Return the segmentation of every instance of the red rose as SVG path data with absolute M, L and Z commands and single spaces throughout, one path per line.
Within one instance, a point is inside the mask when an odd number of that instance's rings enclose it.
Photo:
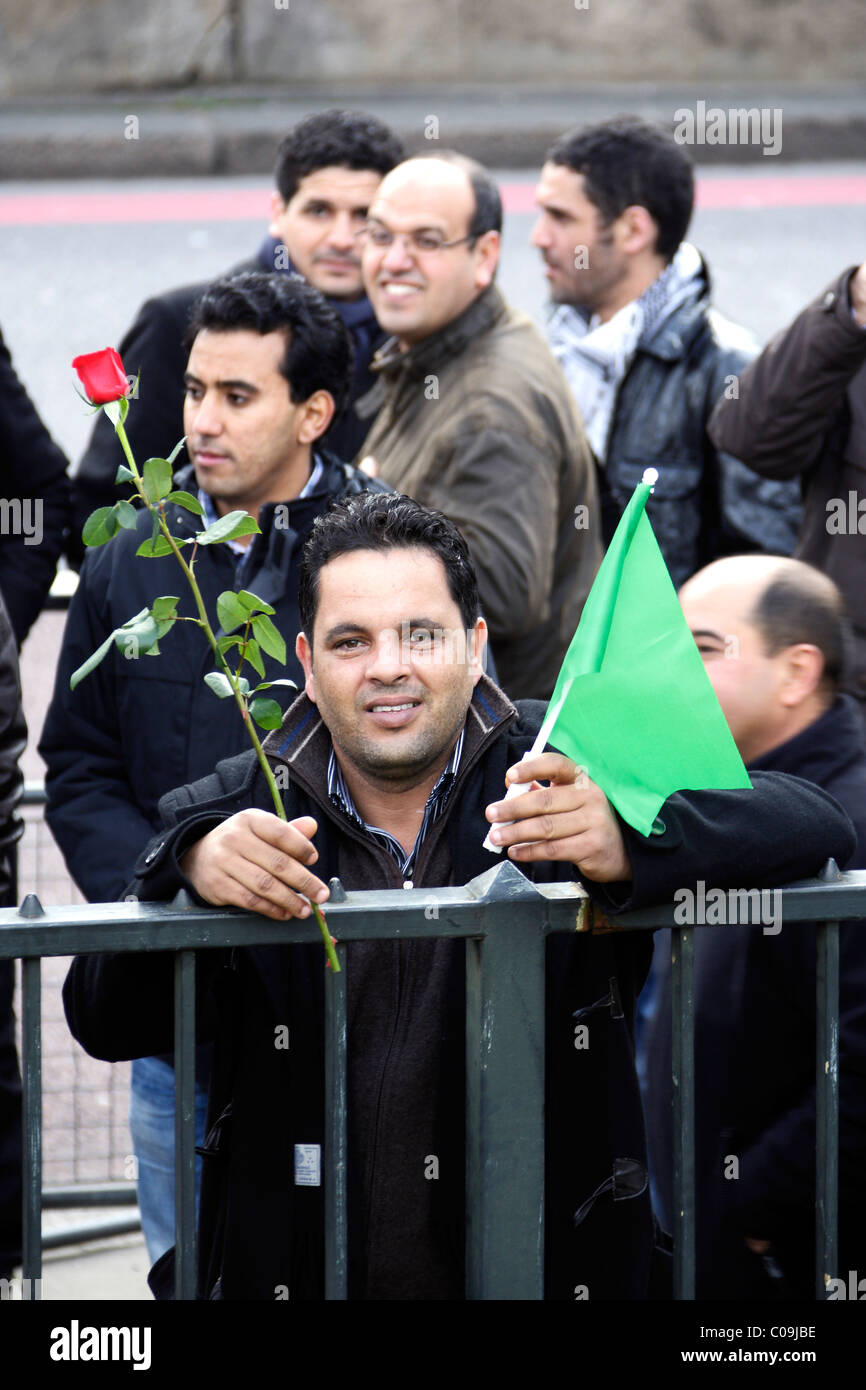
M 93 404 L 98 405 L 117 400 L 127 395 L 130 388 L 120 356 L 114 348 L 108 347 L 100 351 L 79 356 L 73 359 L 72 366 L 77 372 L 88 398 Z

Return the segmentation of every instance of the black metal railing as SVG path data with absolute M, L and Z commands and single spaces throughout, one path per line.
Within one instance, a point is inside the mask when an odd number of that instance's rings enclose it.
M 326 1298 L 347 1297 L 346 1073 L 346 943 L 356 940 L 411 938 L 466 939 L 467 1197 L 467 1298 L 535 1300 L 543 1297 L 545 942 L 550 933 L 593 929 L 595 911 L 577 884 L 532 884 L 507 860 L 464 887 L 345 894 L 337 883 L 327 910 L 344 970 L 327 976 L 325 1029 L 326 1151 L 324 1169 Z M 24 1278 L 38 1291 L 41 1274 L 41 1063 L 40 958 L 111 951 L 175 951 L 175 993 L 177 1298 L 195 1297 L 196 1266 L 194 1118 L 195 950 L 317 941 L 316 925 L 298 921 L 279 923 L 235 911 L 130 902 L 45 909 L 31 895 L 19 909 L 0 910 L 0 957 L 21 957 L 25 1144 Z M 866 872 L 840 874 L 831 861 L 822 878 L 778 890 L 781 923 L 818 922 L 816 1066 L 817 1112 L 816 1297 L 825 1298 L 827 1280 L 835 1277 L 837 1244 L 839 920 L 866 918 Z M 674 1125 L 674 1297 L 689 1300 L 695 1293 L 694 1196 L 694 1007 L 692 926 L 679 926 L 673 905 L 618 917 L 617 931 L 672 927 Z

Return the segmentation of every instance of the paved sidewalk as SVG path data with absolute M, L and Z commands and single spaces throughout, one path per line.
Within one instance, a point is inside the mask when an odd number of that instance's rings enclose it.
M 150 1263 L 143 1237 L 139 1233 L 44 1252 L 41 1289 L 41 1300 L 48 1302 L 111 1301 L 154 1301 L 146 1282 Z M 21 1269 L 15 1270 L 15 1297 L 22 1296 Z M 92 1211 L 77 1214 L 85 1219 L 94 1217 Z
M 224 173 L 266 174 L 271 171 L 277 139 L 302 115 L 337 105 L 371 109 L 401 132 L 410 149 L 430 148 L 434 140 L 460 148 L 495 167 L 536 167 L 554 137 L 568 127 L 627 111 L 674 126 L 676 111 L 704 102 L 706 108 L 769 107 L 783 111 L 783 158 L 790 160 L 861 158 L 866 141 L 866 84 L 853 82 L 817 85 L 706 82 L 664 86 L 646 83 L 542 89 L 509 85 L 423 87 L 385 93 L 376 89 L 251 87 L 206 87 L 179 91 L 112 93 L 99 98 L 43 98 L 10 102 L 0 110 L 0 179 L 30 179 L 212 175 Z M 701 163 L 754 161 L 761 153 L 754 145 L 702 145 L 694 151 Z

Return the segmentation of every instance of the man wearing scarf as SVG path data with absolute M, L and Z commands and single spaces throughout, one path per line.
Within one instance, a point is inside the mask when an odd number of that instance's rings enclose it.
M 560 136 L 548 153 L 537 190 L 540 213 L 531 241 L 541 251 L 554 308 L 548 330 L 550 344 L 568 379 L 598 465 L 604 539 L 608 543 L 627 503 L 647 466 L 660 472 L 647 510 L 674 583 L 680 585 L 701 566 L 724 554 L 758 549 L 789 554 L 796 539 L 800 510 L 797 486 L 761 479 L 735 457 L 715 448 L 706 430 L 716 400 L 737 394 L 739 374 L 756 353 L 749 334 L 711 309 L 709 272 L 698 250 L 684 240 L 694 203 L 693 168 L 686 151 L 664 132 L 636 118 L 622 117 Z
M 366 222 L 367 209 L 384 175 L 404 157 L 402 143 L 385 124 L 367 113 L 331 110 L 305 118 L 288 133 L 278 152 L 269 231 L 254 257 L 227 272 L 262 271 L 300 275 L 324 295 L 346 323 L 354 348 L 354 375 L 347 407 L 328 432 L 327 447 L 345 462 L 356 456 L 370 425 L 354 414 L 354 401 L 371 388 L 370 358 L 387 336 L 380 330 L 362 284 L 356 233 Z M 130 412 L 126 428 L 136 458 L 166 457 L 183 434 L 184 375 L 188 354 L 186 331 L 193 306 L 210 281 L 187 285 L 147 300 L 119 347 L 128 371 L 138 375 L 137 404 Z M 68 556 L 77 566 L 83 557 L 81 530 L 88 515 L 98 506 L 111 505 L 122 495 L 113 481 L 123 457 L 113 427 L 101 411 L 73 481 L 74 501 Z

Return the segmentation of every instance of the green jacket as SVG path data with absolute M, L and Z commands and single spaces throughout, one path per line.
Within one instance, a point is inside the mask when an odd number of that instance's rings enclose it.
M 490 286 L 451 324 L 404 352 L 392 338 L 377 352 L 370 367 L 381 379 L 358 406 L 359 414 L 381 407 L 362 452 L 377 459 L 378 476 L 403 493 L 446 514 L 465 534 L 478 575 L 482 610 L 489 626 L 499 682 L 511 698 L 548 698 L 601 558 L 601 527 L 592 457 L 565 378 L 539 332 L 526 316 L 510 309 L 495 286 Z

